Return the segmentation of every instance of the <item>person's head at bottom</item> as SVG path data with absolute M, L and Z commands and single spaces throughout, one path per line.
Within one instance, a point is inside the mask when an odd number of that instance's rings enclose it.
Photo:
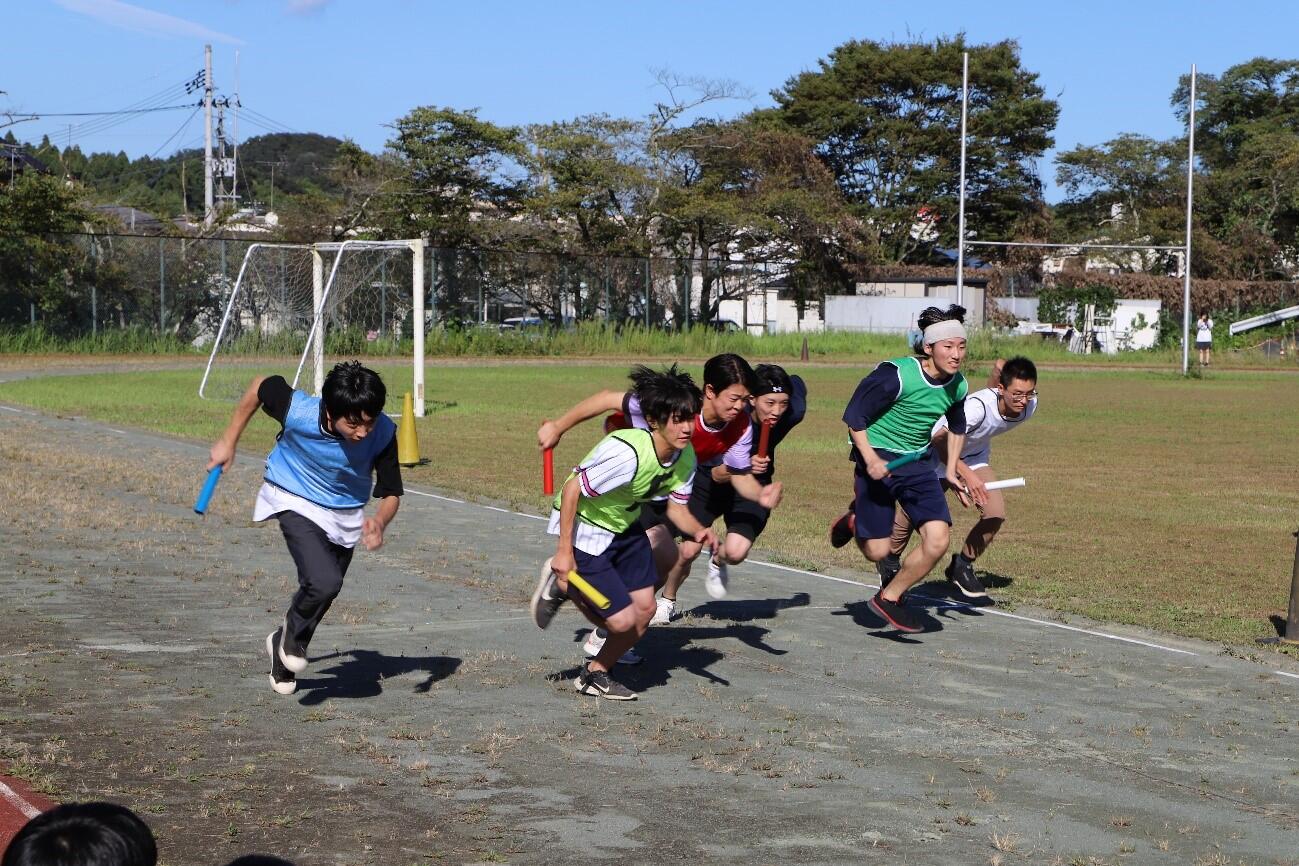
M 0 862 L 0 866 L 156 866 L 157 852 L 154 837 L 148 826 L 129 809 L 115 804 L 98 802 L 64 804 L 39 815 L 26 824 L 11 841 Z

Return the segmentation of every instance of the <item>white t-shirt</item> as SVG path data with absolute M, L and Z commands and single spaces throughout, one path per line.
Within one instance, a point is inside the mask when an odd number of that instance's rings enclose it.
M 1212 342 L 1212 337 L 1213 319 L 1204 319 L 1197 321 L 1197 331 L 1196 342 Z
M 364 508 L 330 510 L 264 481 L 256 499 L 253 518 L 254 522 L 264 521 L 283 511 L 292 511 L 313 522 L 325 532 L 330 541 L 343 547 L 354 548 L 361 539 L 364 517 Z
M 965 400 L 966 432 L 961 458 L 971 469 L 987 466 L 990 460 L 990 442 L 993 437 L 1006 433 L 1024 423 L 1034 414 L 1037 404 L 1036 396 L 1030 399 L 1018 417 L 1007 420 L 998 409 L 998 392 L 990 387 L 970 393 Z M 946 416 L 939 418 L 933 429 L 933 434 L 947 427 Z M 935 468 L 941 474 L 945 474 L 945 466 L 939 466 Z
M 631 482 L 637 472 L 638 462 L 636 451 L 617 438 L 606 437 L 576 470 L 581 497 L 594 498 Z M 608 530 L 577 519 L 574 525 L 573 547 L 596 557 L 607 549 L 615 536 Z M 666 496 L 671 501 L 688 504 L 692 490 L 692 476 Z M 554 536 L 560 533 L 560 510 L 552 509 L 547 531 Z M 665 468 L 673 465 L 683 452 L 678 450 L 667 464 L 662 464 Z

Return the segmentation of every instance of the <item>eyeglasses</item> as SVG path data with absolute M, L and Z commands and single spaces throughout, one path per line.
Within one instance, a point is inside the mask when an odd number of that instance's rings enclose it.
M 1036 389 L 1026 392 L 1021 392 L 1009 391 L 1005 392 L 1005 395 L 1008 400 L 1021 401 L 1027 401 L 1027 400 L 1038 397 L 1038 391 Z

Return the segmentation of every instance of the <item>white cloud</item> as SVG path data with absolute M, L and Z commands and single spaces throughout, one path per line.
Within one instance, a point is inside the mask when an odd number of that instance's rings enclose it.
M 242 46 L 244 41 L 236 37 L 216 31 L 193 22 L 163 13 L 150 10 L 117 0 L 53 0 L 56 4 L 70 11 L 81 14 L 117 28 L 139 32 L 157 36 L 193 38 Z

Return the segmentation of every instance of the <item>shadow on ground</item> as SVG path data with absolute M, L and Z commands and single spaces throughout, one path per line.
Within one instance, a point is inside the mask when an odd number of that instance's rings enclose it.
M 409 656 L 388 656 L 376 651 L 357 649 L 312 659 L 313 663 L 337 659 L 335 664 L 312 673 L 329 677 L 297 678 L 301 704 L 308 706 L 316 705 L 333 698 L 364 698 L 375 697 L 383 692 L 385 680 L 410 674 L 424 674 L 428 675 L 412 690 L 417 693 L 428 692 L 434 683 L 451 675 L 459 668 L 462 659 L 444 656 L 413 657 Z

